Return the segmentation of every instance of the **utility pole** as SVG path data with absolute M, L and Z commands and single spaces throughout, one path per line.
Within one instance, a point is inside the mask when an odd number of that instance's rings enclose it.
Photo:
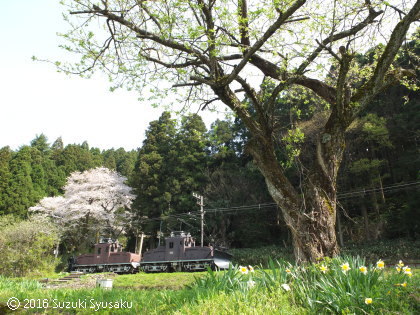
M 142 251 L 144 236 L 145 236 L 143 231 L 141 235 L 140 246 L 139 251 L 139 255 L 142 256 Z
M 203 196 L 195 193 L 193 193 L 193 196 L 198 200 L 197 203 L 200 207 L 201 217 L 201 247 L 203 247 L 204 239 L 204 200 Z

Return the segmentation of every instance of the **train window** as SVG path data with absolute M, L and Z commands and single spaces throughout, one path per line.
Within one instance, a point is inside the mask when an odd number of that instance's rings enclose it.
M 101 248 L 98 248 L 98 253 L 96 254 L 100 255 L 101 253 Z
M 105 249 L 105 253 L 108 253 L 109 249 L 109 247 L 106 247 Z
M 174 243 L 172 242 L 169 243 L 169 248 L 173 248 Z

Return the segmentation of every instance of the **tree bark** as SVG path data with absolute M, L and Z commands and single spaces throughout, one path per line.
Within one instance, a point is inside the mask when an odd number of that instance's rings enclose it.
M 361 206 L 361 213 L 363 217 L 364 223 L 365 240 L 366 239 L 368 242 L 370 239 L 369 220 L 368 215 L 367 208 L 363 199 L 360 208 Z
M 271 195 L 282 211 L 286 224 L 290 230 L 293 238 L 294 252 L 297 261 L 315 261 L 325 256 L 333 257 L 339 253 L 339 247 L 337 242 L 335 230 L 336 216 L 336 183 L 338 168 L 342 159 L 344 148 L 344 128 L 336 126 L 341 124 L 333 123 L 336 119 L 335 113 L 333 112 L 323 134 L 322 140 L 318 141 L 312 169 L 306 177 L 301 187 L 302 191 L 299 194 L 285 177 L 276 157 L 272 137 L 268 135 L 250 140 L 247 147 L 248 151 L 252 154 L 257 165 L 264 176 Z
M 337 219 L 337 223 L 339 239 L 339 243 L 342 248 L 344 246 L 343 233 L 342 229 L 341 218 L 340 212 L 338 209 L 337 212 L 337 216 L 336 214 Z

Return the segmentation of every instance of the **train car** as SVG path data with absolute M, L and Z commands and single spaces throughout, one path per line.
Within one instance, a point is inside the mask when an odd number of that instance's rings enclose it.
M 118 273 L 133 273 L 138 272 L 140 263 L 140 255 L 122 251 L 122 246 L 118 242 L 108 238 L 101 238 L 99 243 L 94 245 L 94 252 L 90 254 L 83 254 L 74 259 L 69 259 L 69 271 L 78 271 L 87 273 L 102 272 L 106 272 L 108 271 Z
M 208 266 L 213 269 L 228 269 L 232 255 L 222 250 L 213 248 L 212 246 L 196 246 L 194 240 L 189 233 L 180 232 L 172 232 L 170 236 L 165 239 L 165 244 L 155 249 L 144 252 L 140 264 L 140 269 L 145 272 L 158 272 L 181 271 L 201 271 L 206 270 Z

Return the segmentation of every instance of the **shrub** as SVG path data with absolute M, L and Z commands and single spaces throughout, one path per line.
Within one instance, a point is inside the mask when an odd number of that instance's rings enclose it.
M 262 265 L 263 267 L 267 267 L 269 263 L 270 259 L 275 260 L 283 260 L 294 261 L 292 249 L 289 249 L 273 245 L 272 246 L 268 246 L 256 248 L 232 249 L 228 251 L 233 254 L 233 263 L 239 265 Z
M 12 223 L 2 226 L 2 232 L 0 235 L 0 255 L 2 262 L 0 265 L 0 274 L 7 276 L 24 276 L 33 273 L 52 272 L 55 267 L 55 260 L 52 254 L 54 245 L 58 240 L 58 236 L 54 227 L 48 221 L 37 217 L 24 221 L 17 222 L 9 221 Z

